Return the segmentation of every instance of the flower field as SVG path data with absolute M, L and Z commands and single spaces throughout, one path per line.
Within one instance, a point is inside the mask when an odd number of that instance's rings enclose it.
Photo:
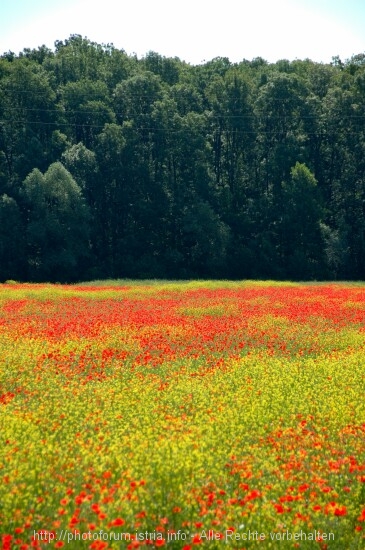
M 0 539 L 3 550 L 18 548 L 155 548 L 165 546 L 172 549 L 245 548 L 362 549 L 365 545 L 365 286 L 340 284 L 317 285 L 240 282 L 153 283 L 124 283 L 106 286 L 0 285 Z

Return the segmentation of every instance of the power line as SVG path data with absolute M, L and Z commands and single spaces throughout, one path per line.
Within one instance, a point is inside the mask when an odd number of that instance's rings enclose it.
M 196 111 L 190 111 L 187 113 L 194 113 L 214 119 L 250 119 L 257 120 L 260 116 L 264 116 L 273 120 L 289 120 L 293 119 L 300 120 L 317 120 L 323 113 L 309 115 L 293 114 L 273 115 L 262 110 L 256 110 L 250 114 L 239 114 L 241 115 L 223 113 L 219 114 L 213 114 L 212 111 L 204 111 L 200 113 Z M 5 109 L 8 112 L 19 112 L 48 113 L 55 113 L 61 116 L 88 115 L 101 115 L 106 112 L 95 109 L 87 110 L 69 110 L 29 107 L 16 106 Z M 132 120 L 137 117 L 152 116 L 152 113 L 134 112 L 133 117 L 125 116 L 125 113 L 120 111 L 115 111 L 105 105 L 106 108 L 110 110 L 110 114 L 121 117 L 124 116 L 125 120 Z M 341 120 L 348 120 L 365 119 L 365 115 L 349 115 L 341 115 Z M 183 120 L 185 116 L 181 116 L 177 110 L 176 114 Z
M 105 124 L 88 124 L 73 122 L 75 123 L 68 123 L 44 121 L 27 121 L 9 121 L 13 124 L 17 124 L 19 126 L 34 125 L 53 126 L 57 128 L 61 127 L 86 129 L 90 128 L 97 129 L 105 129 Z M 155 133 L 175 134 L 186 133 L 186 127 L 178 129 L 150 127 L 134 126 L 131 130 Z M 275 135 L 281 133 L 280 129 L 266 130 L 260 128 L 257 130 L 252 130 L 236 128 L 233 128 L 234 131 L 241 135 L 250 134 L 254 135 L 257 134 Z M 304 137 L 312 135 L 320 136 L 326 135 L 327 133 L 332 135 L 333 132 L 320 131 L 316 132 L 309 132 L 304 130 L 300 137 Z M 353 130 L 345 132 L 347 135 L 352 134 L 357 134 L 361 133 L 360 130 Z M 0 120 L 0 124 L 8 124 L 9 120 Z M 204 131 L 205 129 L 201 129 L 200 134 L 205 133 L 205 137 L 208 137 Z M 291 133 L 290 128 L 287 133 Z M 363 128 L 363 132 L 365 133 L 365 128 Z

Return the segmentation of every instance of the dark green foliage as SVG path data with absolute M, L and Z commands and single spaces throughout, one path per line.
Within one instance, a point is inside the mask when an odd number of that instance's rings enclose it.
M 26 267 L 24 260 L 25 243 L 23 238 L 24 232 L 24 225 L 22 221 L 21 213 L 18 205 L 14 199 L 5 194 L 0 197 L 0 280 L 14 279 L 17 280 L 24 277 L 24 270 Z
M 365 54 L 361 53 L 344 62 L 336 57 L 329 66 L 306 60 L 282 60 L 272 65 L 260 58 L 236 64 L 221 56 L 196 67 L 175 58 L 166 58 L 152 51 L 140 60 L 109 44 L 99 45 L 75 34 L 68 39 L 56 42 L 54 52 L 44 46 L 15 55 L 11 51 L 0 57 L 0 279 L 67 281 L 107 277 L 196 277 L 320 279 L 325 278 L 365 279 Z
M 50 166 L 44 176 L 38 169 L 34 169 L 25 179 L 21 192 L 22 199 L 27 213 L 26 226 L 26 243 L 28 262 L 28 276 L 30 280 L 42 280 L 72 281 L 78 279 L 85 267 L 89 254 L 89 210 L 83 199 L 80 188 L 70 174 L 59 161 Z
M 280 240 L 283 263 L 287 270 L 290 278 L 309 279 L 319 277 L 321 273 L 321 263 L 323 255 L 323 247 L 320 223 L 322 215 L 317 189 L 317 183 L 313 175 L 305 164 L 296 163 L 292 170 L 288 182 L 283 182 L 282 191 L 282 214 L 280 218 Z

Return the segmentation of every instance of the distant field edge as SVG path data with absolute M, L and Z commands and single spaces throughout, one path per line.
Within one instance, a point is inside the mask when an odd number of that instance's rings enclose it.
M 300 281 L 261 279 L 260 280 L 252 279 L 233 280 L 227 279 L 140 279 L 118 278 L 116 279 L 101 279 L 68 283 L 50 282 L 36 282 L 8 280 L 0 283 L 0 285 L 12 286 L 17 285 L 61 286 L 84 287 L 109 287 L 132 286 L 185 286 L 219 288 L 228 286 L 233 288 L 245 286 L 324 286 L 328 285 L 343 286 L 365 286 L 365 281 L 344 280 L 312 281 Z

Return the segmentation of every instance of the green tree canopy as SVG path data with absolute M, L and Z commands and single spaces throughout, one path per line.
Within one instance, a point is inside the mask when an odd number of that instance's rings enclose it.
M 28 252 L 28 266 L 30 279 L 70 281 L 77 280 L 80 271 L 89 256 L 89 211 L 81 192 L 80 188 L 67 170 L 59 161 L 50 165 L 44 176 L 38 169 L 34 169 L 25 179 L 22 190 L 22 195 L 27 207 L 27 228 L 26 233 Z

